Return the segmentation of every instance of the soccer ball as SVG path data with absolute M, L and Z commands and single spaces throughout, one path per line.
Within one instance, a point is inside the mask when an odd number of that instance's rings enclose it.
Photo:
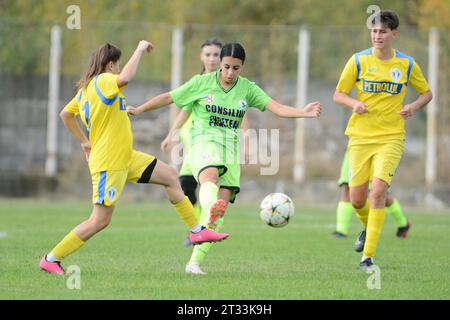
M 260 208 L 260 216 L 263 221 L 269 226 L 277 228 L 285 226 L 289 223 L 289 221 L 294 215 L 294 205 L 292 200 L 286 195 L 282 193 L 271 193 L 264 198 L 261 203 Z

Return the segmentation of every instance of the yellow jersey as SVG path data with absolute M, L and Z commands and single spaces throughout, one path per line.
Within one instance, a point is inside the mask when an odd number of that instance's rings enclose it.
M 345 133 L 349 138 L 376 139 L 403 139 L 405 134 L 403 118 L 399 114 L 403 106 L 403 101 L 408 85 L 412 85 L 419 94 L 424 93 L 429 90 L 429 86 L 419 66 L 413 58 L 393 49 L 393 58 L 386 61 L 378 59 L 374 54 L 373 49 L 369 48 L 353 55 L 348 61 L 342 73 L 336 88 L 339 92 L 349 93 L 354 85 L 356 89 L 356 99 L 367 104 L 368 113 L 360 114 L 353 113 L 349 120 Z
M 102 73 L 92 79 L 86 87 L 79 90 L 74 98 L 63 108 L 68 112 L 79 115 L 88 132 L 88 137 L 91 144 L 91 150 L 89 158 L 89 167 L 91 174 L 102 171 L 108 171 L 123 170 L 129 167 L 131 159 L 133 144 L 133 140 L 130 120 L 126 111 L 126 102 L 123 93 L 123 87 L 119 88 L 117 85 L 117 75 L 109 73 Z

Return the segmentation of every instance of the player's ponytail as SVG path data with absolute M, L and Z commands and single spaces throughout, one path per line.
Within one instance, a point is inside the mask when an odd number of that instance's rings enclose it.
M 108 43 L 98 48 L 92 55 L 90 66 L 87 72 L 82 76 L 80 80 L 76 83 L 77 89 L 84 88 L 88 85 L 91 79 L 95 77 L 95 76 L 104 72 L 108 63 L 112 61 L 112 62 L 116 62 L 120 59 L 121 55 L 121 50 L 117 47 Z

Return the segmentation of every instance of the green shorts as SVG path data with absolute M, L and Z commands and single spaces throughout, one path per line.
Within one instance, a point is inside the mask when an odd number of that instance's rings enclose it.
M 211 167 L 216 167 L 219 172 L 219 182 L 220 188 L 230 189 L 231 193 L 230 202 L 232 203 L 235 201 L 236 195 L 240 190 L 240 173 L 239 152 L 232 152 L 220 144 L 215 142 L 203 142 L 195 144 L 189 148 L 187 155 L 187 160 L 190 166 L 191 171 L 196 180 L 198 181 L 199 174 L 204 170 Z
M 346 151 L 341 165 L 341 170 L 340 177 L 338 181 L 338 185 L 341 186 L 344 184 L 349 184 L 349 169 L 350 171 L 349 162 L 349 158 L 348 151 Z
M 187 158 L 184 158 L 182 165 L 180 169 L 179 176 L 193 176 L 192 171 L 190 165 L 188 160 L 187 162 Z

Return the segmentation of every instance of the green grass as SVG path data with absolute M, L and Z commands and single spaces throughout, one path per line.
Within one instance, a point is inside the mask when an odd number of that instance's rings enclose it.
M 303 208 L 297 204 L 296 215 L 289 225 L 279 230 L 264 225 L 259 219 L 256 205 L 232 205 L 228 212 L 223 230 L 231 234 L 229 239 L 214 246 L 203 264 L 208 276 L 192 276 L 184 273 L 184 267 L 192 251 L 181 245 L 187 233 L 169 204 L 132 204 L 123 202 L 117 208 L 110 226 L 92 239 L 79 251 L 65 260 L 63 266 L 78 265 L 81 270 L 81 290 L 68 290 L 65 277 L 52 276 L 40 271 L 37 266 L 39 259 L 76 225 L 88 216 L 90 209 L 89 203 L 77 203 L 11 200 L 0 200 L 0 232 L 7 232 L 6 237 L 0 238 L 0 299 L 240 299 L 450 299 L 450 272 L 449 263 L 450 241 L 450 212 L 420 210 L 407 212 L 413 223 L 409 238 L 400 240 L 395 237 L 395 227 L 391 218 L 387 217 L 375 260 L 381 271 L 381 290 L 368 290 L 366 283 L 369 275 L 358 270 L 360 255 L 353 251 L 353 241 L 360 228 L 355 217 L 352 221 L 351 236 L 347 239 L 334 239 L 330 237 L 335 219 L 334 209 Z

